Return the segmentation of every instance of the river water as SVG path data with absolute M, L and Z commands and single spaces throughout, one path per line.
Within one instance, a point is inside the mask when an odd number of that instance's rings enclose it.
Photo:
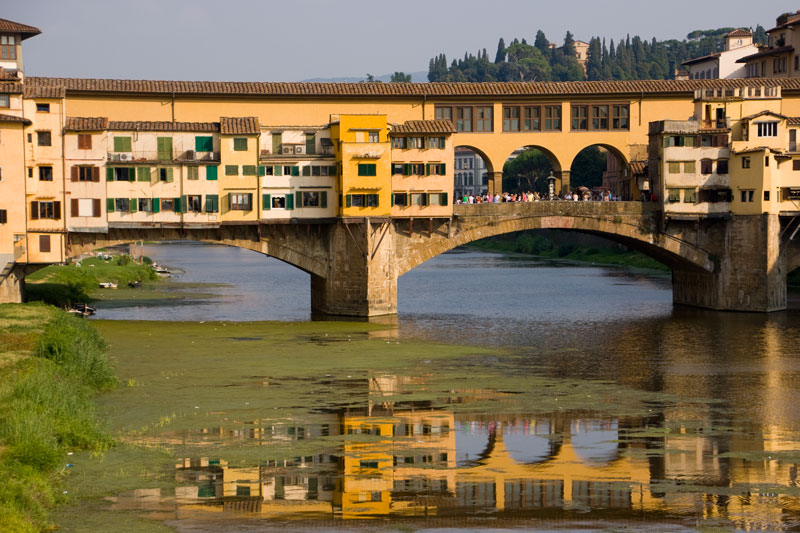
M 696 528 L 800 530 L 800 489 L 796 475 L 800 456 L 800 314 L 796 309 L 772 314 L 718 313 L 672 306 L 669 276 L 618 268 L 569 265 L 510 255 L 458 250 L 439 256 L 401 277 L 398 287 L 398 316 L 371 323 L 310 321 L 309 276 L 281 262 L 238 248 L 183 243 L 144 246 L 145 255 L 184 272 L 167 290 L 185 289 L 186 299 L 118 299 L 99 305 L 97 326 L 110 343 L 124 387 L 99 398 L 100 411 L 123 446 L 100 461 L 87 457 L 75 461 L 73 487 L 78 496 L 105 496 L 104 504 L 92 508 L 93 522 L 80 506 L 62 521 L 65 529 L 80 530 L 75 523 L 102 524 L 133 514 L 184 531 L 251 531 L 275 528 L 353 528 L 372 524 L 387 528 L 485 528 L 691 530 Z

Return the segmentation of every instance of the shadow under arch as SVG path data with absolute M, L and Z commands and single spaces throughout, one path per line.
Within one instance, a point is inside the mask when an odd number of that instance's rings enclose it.
M 398 264 L 398 277 L 434 257 L 452 249 L 484 238 L 526 230 L 549 229 L 561 229 L 596 235 L 621 244 L 646 255 L 672 269 L 712 272 L 714 268 L 714 262 L 710 254 L 704 250 L 672 236 L 661 234 L 655 236 L 641 232 L 639 226 L 629 222 L 619 221 L 616 216 L 598 220 L 597 216 L 574 213 L 540 214 L 532 213 L 511 218 L 507 218 L 500 222 L 461 229 L 451 236 L 431 239 L 427 246 L 417 248 L 414 254 L 407 254 Z M 480 209 L 484 210 L 502 208 L 504 204 L 488 204 L 477 206 L 464 206 L 465 209 Z M 578 209 L 580 205 L 573 206 L 570 202 L 556 202 L 556 204 Z M 536 202 L 547 206 L 550 202 Z M 575 202 L 575 204 L 590 204 L 585 202 Z
M 243 234 L 214 237 L 209 230 L 173 230 L 109 229 L 108 233 L 95 234 L 87 233 L 69 233 L 66 247 L 66 257 L 74 258 L 84 253 L 111 246 L 131 244 L 138 241 L 161 242 L 196 242 L 229 246 L 245 249 L 277 259 L 306 273 L 324 278 L 328 276 L 328 268 L 326 263 L 320 259 L 289 243 L 261 239 L 255 229 L 253 235 Z

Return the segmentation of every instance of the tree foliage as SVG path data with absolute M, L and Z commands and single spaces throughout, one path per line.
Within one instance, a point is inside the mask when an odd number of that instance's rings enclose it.
M 478 51 L 476 55 L 465 53 L 463 59 L 453 60 L 449 65 L 444 53 L 432 58 L 429 63 L 428 79 L 433 82 L 544 81 L 671 79 L 684 61 L 723 50 L 724 35 L 736 28 L 720 28 L 692 31 L 682 40 L 675 39 L 659 41 L 654 38 L 648 41 L 636 36 L 627 35 L 617 41 L 610 39 L 607 47 L 605 38 L 594 37 L 590 40 L 587 63 L 585 72 L 576 57 L 575 42 L 571 33 L 567 32 L 561 47 L 553 48 L 542 30 L 538 30 L 532 46 L 516 38 L 507 46 L 503 38 L 499 39 L 497 50 L 493 62 L 489 60 L 486 50 Z M 765 45 L 767 36 L 763 27 L 759 25 L 754 32 L 754 42 Z
M 412 74 L 406 74 L 403 72 L 395 72 L 391 76 L 390 82 L 395 83 L 408 83 L 412 81 Z

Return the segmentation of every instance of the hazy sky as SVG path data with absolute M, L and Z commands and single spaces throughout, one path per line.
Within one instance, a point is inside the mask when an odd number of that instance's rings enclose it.
M 114 0 L 26 0 L 5 4 L 0 17 L 38 27 L 43 33 L 24 42 L 25 71 L 27 75 L 151 79 L 268 81 L 296 81 L 316 77 L 380 75 L 396 71 L 427 71 L 429 58 L 444 51 L 449 60 L 485 47 L 493 59 L 499 39 L 526 38 L 531 44 L 538 28 L 543 30 L 550 41 L 562 41 L 567 29 L 582 41 L 596 35 L 617 39 L 627 33 L 649 39 L 683 38 L 690 30 L 762 25 L 770 29 L 780 13 L 800 9 L 797 0 L 673 0 L 665 1 L 643 0 L 399 0 L 136 0 L 125 2 Z

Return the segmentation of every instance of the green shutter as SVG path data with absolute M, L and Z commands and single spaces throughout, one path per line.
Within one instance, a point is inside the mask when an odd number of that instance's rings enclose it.
M 272 133 L 272 155 L 279 155 L 281 146 L 282 137 L 282 133 Z
M 195 152 L 206 152 L 213 151 L 213 138 L 210 136 L 195 136 Z
M 261 176 L 265 176 L 266 174 L 266 166 L 262 165 L 259 165 L 258 168 L 258 175 Z
M 182 198 L 181 197 L 177 197 L 173 199 L 173 210 L 176 214 L 181 212 L 181 202 Z
M 152 204 L 153 208 L 153 213 L 159 213 L 160 211 L 160 198 L 153 198 Z
M 298 208 L 303 207 L 302 198 L 302 193 L 298 191 L 295 194 L 296 197 L 295 204 Z
M 216 213 L 218 210 L 218 195 L 207 195 L 206 198 L 205 211 L 208 213 Z
M 157 137 L 157 159 L 160 161 L 169 161 L 173 159 L 172 148 L 172 137 Z
M 168 168 L 166 169 L 167 173 L 167 182 L 169 183 L 173 182 L 173 168 Z
M 291 176 L 298 176 L 300 175 L 299 166 L 292 166 L 291 169 Z
M 329 165 L 329 176 L 336 176 L 337 173 L 335 165 L 331 165 L 330 167 Z
M 440 195 L 440 205 L 443 206 L 447 206 L 448 204 L 448 193 L 443 191 Z
M 322 191 L 320 194 L 320 204 L 321 208 L 327 208 L 327 191 Z
M 315 155 L 315 134 L 311 133 L 312 134 L 306 134 L 306 140 L 305 138 L 306 146 L 306 154 L 311 155 Z
M 282 176 L 283 174 L 283 166 L 281 165 L 275 165 L 273 169 L 273 174 L 276 176 Z
M 112 167 L 107 167 L 106 170 L 106 177 L 107 181 L 114 181 L 114 168 Z
M 129 201 L 129 211 L 132 213 L 138 212 L 137 211 L 138 202 L 136 198 L 131 198 Z
M 217 180 L 218 178 L 218 167 L 209 165 L 210 166 L 206 166 L 206 179 L 209 180 Z
M 233 147 L 234 151 L 247 151 L 248 147 L 247 146 L 248 142 L 248 138 L 233 138 Z
M 107 198 L 107 212 L 111 213 L 115 211 L 115 203 L 113 198 Z
M 346 195 L 346 207 L 351 207 L 351 195 L 347 194 L 349 195 Z
M 424 206 L 428 206 L 429 204 L 429 197 L 428 193 L 422 193 L 421 197 L 422 199 L 422 205 Z
M 265 210 L 270 210 L 271 208 L 271 195 L 269 194 L 262 194 L 262 209 Z
M 228 176 L 237 176 L 239 172 L 239 168 L 238 165 L 225 165 L 225 175 Z
M 445 175 L 446 173 L 446 165 L 445 163 L 441 163 L 439 166 L 439 174 L 441 175 Z
M 403 165 L 404 167 L 403 175 L 408 176 L 410 176 L 412 172 L 412 166 L 410 163 L 406 163 Z
M 311 167 L 307 165 L 303 167 L 302 168 L 302 175 L 305 176 L 310 176 L 311 174 Z
M 285 208 L 288 210 L 293 210 L 294 208 L 294 197 L 295 196 L 290 193 L 286 195 L 285 200 L 286 198 Z
M 130 136 L 121 137 L 114 137 L 114 152 L 132 152 L 132 141 Z
M 425 175 L 429 175 L 431 174 L 431 170 L 432 164 L 428 163 L 425 166 Z
M 137 181 L 142 182 L 150 182 L 150 167 L 138 167 L 136 171 L 137 173 Z
M 390 193 L 390 206 L 394 207 L 395 205 L 394 193 Z
M 247 176 L 255 176 L 257 173 L 257 169 L 255 165 L 243 165 L 242 168 L 242 175 Z

